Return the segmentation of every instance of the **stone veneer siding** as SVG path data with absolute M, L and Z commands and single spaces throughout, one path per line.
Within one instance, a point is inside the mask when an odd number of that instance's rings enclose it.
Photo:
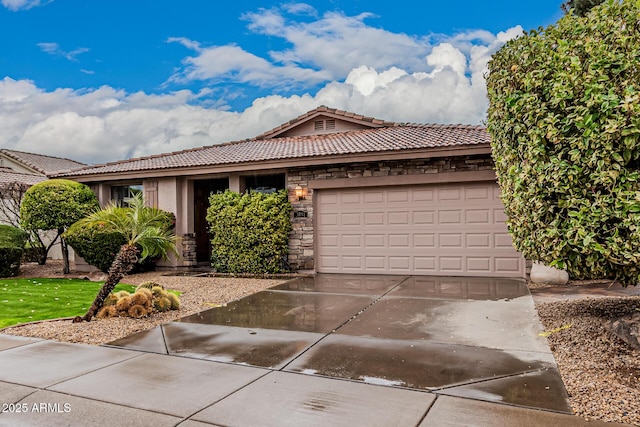
M 466 156 L 411 160 L 380 161 L 367 163 L 342 164 L 322 166 L 293 168 L 288 171 L 287 178 L 287 187 L 292 207 L 292 229 L 289 242 L 289 265 L 294 270 L 314 270 L 314 229 L 313 190 L 308 188 L 309 181 L 327 179 L 379 177 L 383 176 L 414 175 L 437 173 L 450 173 L 464 171 L 472 171 L 489 170 L 494 168 L 494 164 L 489 154 L 479 156 Z M 295 189 L 299 185 L 306 191 L 305 200 L 298 200 L 295 195 Z M 304 212 L 307 217 L 296 217 L 296 212 Z

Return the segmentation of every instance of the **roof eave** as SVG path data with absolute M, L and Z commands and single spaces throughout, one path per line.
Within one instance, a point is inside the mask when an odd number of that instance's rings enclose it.
M 136 171 L 113 172 L 77 175 L 56 174 L 55 178 L 66 178 L 82 182 L 107 181 L 115 181 L 156 178 L 178 176 L 191 176 L 232 173 L 258 170 L 281 169 L 296 167 L 316 166 L 345 163 L 354 163 L 390 160 L 406 160 L 422 158 L 450 157 L 472 155 L 485 155 L 491 153 L 491 148 L 489 144 L 480 144 L 476 145 L 467 145 L 413 149 L 332 155 L 278 159 L 226 164 L 154 169 L 148 169 Z

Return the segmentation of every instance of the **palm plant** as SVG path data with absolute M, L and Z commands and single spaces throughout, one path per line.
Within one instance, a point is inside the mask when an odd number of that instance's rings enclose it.
M 148 257 L 161 256 L 165 259 L 170 251 L 177 254 L 176 246 L 177 238 L 167 225 L 171 219 L 169 213 L 158 209 L 144 206 L 144 201 L 142 195 L 138 193 L 129 203 L 129 208 L 124 208 L 111 204 L 80 220 L 87 225 L 105 224 L 111 226 L 115 231 L 119 232 L 127 238 L 127 242 L 120 248 L 109 270 L 107 279 L 97 295 L 93 303 L 84 316 L 78 316 L 73 319 L 74 323 L 85 321 L 90 321 L 97 312 L 103 305 L 105 300 L 119 282 L 134 266 L 138 261 Z

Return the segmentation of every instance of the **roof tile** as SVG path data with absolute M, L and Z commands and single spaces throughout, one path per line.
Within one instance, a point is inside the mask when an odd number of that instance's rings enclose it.
M 187 167 L 212 166 L 286 159 L 319 158 L 326 156 L 422 149 L 490 144 L 490 138 L 484 126 L 454 125 L 404 124 L 394 123 L 385 127 L 317 135 L 259 139 L 251 139 L 122 161 L 87 167 L 73 171 L 58 174 L 58 176 L 73 176 L 183 168 Z

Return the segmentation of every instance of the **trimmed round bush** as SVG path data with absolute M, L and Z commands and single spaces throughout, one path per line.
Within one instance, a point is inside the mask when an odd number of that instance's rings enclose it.
M 123 235 L 114 231 L 108 226 L 104 224 L 84 225 L 81 223 L 74 223 L 67 231 L 64 235 L 67 242 L 74 250 L 79 255 L 88 263 L 107 273 L 116 255 L 120 249 L 127 241 Z

